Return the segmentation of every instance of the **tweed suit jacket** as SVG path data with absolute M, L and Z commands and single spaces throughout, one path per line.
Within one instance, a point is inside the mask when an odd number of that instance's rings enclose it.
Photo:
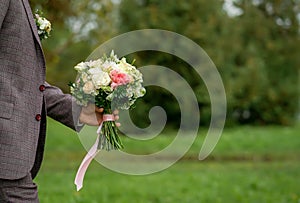
M 60 89 L 52 86 L 45 82 L 45 61 L 32 12 L 28 0 L 0 0 L 0 178 L 12 180 L 24 177 L 31 171 L 33 178 L 37 174 L 42 160 L 44 147 L 46 127 L 46 115 L 51 117 L 74 129 L 75 129 L 72 113 L 72 96 L 63 94 Z

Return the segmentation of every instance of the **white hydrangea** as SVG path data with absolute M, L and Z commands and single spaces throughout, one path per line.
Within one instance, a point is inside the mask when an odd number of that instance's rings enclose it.
M 101 68 L 103 61 L 101 59 L 97 59 L 99 60 L 89 61 L 85 63 L 92 69 L 97 68 Z
M 118 65 L 113 61 L 105 61 L 102 65 L 101 67 L 103 71 L 108 72 L 110 72 L 112 70 L 118 69 Z

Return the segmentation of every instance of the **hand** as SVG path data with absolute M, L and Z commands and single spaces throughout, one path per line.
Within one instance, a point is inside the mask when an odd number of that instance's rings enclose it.
M 79 118 L 79 122 L 85 124 L 93 126 L 99 126 L 103 120 L 103 113 L 104 109 L 102 108 L 97 107 L 93 104 L 88 104 L 88 106 L 82 108 Z M 118 114 L 120 113 L 117 110 L 113 112 L 115 120 L 117 121 L 119 118 Z M 119 127 L 120 125 L 120 123 L 116 123 L 116 126 Z

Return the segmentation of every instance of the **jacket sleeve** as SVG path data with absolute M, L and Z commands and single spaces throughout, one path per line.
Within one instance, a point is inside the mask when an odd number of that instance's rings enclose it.
M 46 81 L 45 86 L 46 88 L 44 92 L 46 109 L 47 111 L 47 115 L 52 118 L 73 129 L 73 130 L 80 131 L 81 127 L 82 126 L 77 126 L 79 117 L 81 111 L 81 107 L 77 105 L 75 99 L 69 94 L 65 94 L 58 88 L 49 84 Z
M 10 2 L 10 0 L 0 0 L 0 30 L 1 30 L 3 22 L 8 10 Z

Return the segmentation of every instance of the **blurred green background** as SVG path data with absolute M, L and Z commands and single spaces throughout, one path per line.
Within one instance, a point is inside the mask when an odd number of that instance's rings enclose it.
M 53 30 L 51 38 L 42 42 L 47 61 L 47 81 L 61 88 L 64 92 L 69 93 L 68 82 L 74 81 L 76 74 L 73 68 L 77 63 L 84 61 L 95 48 L 115 36 L 130 31 L 148 28 L 169 30 L 186 36 L 203 48 L 214 62 L 224 82 L 228 104 L 226 126 L 224 133 L 213 154 L 202 163 L 196 159 L 205 135 L 205 130 L 210 121 L 210 99 L 205 86 L 188 65 L 176 57 L 157 52 L 145 51 L 127 57 L 136 59 L 137 67 L 152 64 L 165 66 L 179 73 L 190 85 L 196 94 L 201 114 L 201 128 L 198 140 L 185 157 L 171 168 L 158 174 L 142 177 L 135 177 L 117 174 L 101 167 L 98 163 L 92 165 L 85 180 L 86 186 L 82 192 L 76 193 L 73 184 L 73 179 L 80 161 L 85 152 L 75 133 L 50 119 L 49 123 L 45 162 L 37 180 L 40 187 L 41 202 L 263 202 L 300 202 L 300 191 L 298 181 L 300 177 L 300 130 L 299 126 L 300 110 L 300 0 L 238 0 L 232 1 L 210 0 L 90 0 L 30 0 L 32 7 L 43 11 L 46 17 L 52 22 Z M 156 141 L 155 145 L 164 146 L 172 141 L 177 132 L 173 131 L 179 123 L 180 113 L 177 102 L 169 93 L 160 89 L 148 87 L 146 96 L 138 101 L 137 108 L 130 113 L 138 126 L 146 126 L 150 123 L 142 112 L 158 104 L 164 107 L 168 115 L 168 129 Z M 137 146 L 128 138 L 122 137 L 128 150 L 147 154 L 147 148 Z
M 242 124 L 272 124 L 289 125 L 294 123 L 299 113 L 300 105 L 299 100 L 300 38 L 299 34 L 300 14 L 299 0 L 245 0 L 229 1 L 213 0 L 209 1 L 203 0 L 163 0 L 72 0 L 68 1 L 58 0 L 32 0 L 31 4 L 34 9 L 40 8 L 51 21 L 53 25 L 52 37 L 43 43 L 47 60 L 47 79 L 50 83 L 58 86 L 66 92 L 70 91 L 67 83 L 75 79 L 76 73 L 73 69 L 74 65 L 86 59 L 92 51 L 108 39 L 129 31 L 148 28 L 164 29 L 184 35 L 194 41 L 205 50 L 217 67 L 222 77 L 225 86 L 228 103 L 227 125 Z M 129 56 L 136 59 L 136 66 L 142 66 L 152 64 L 165 66 L 180 73 L 192 87 L 197 96 L 201 113 L 201 125 L 207 125 L 210 121 L 210 100 L 205 86 L 186 63 L 175 57 L 157 52 L 146 51 Z M 168 125 L 178 125 L 178 118 L 180 114 L 176 100 L 172 100 L 165 91 L 149 88 L 146 96 L 137 106 L 142 109 L 148 109 L 157 103 L 164 106 L 169 115 Z M 138 125 L 146 125 L 144 115 L 136 114 Z M 167 95 L 171 99 L 164 99 Z M 153 101 L 154 94 L 157 100 Z

